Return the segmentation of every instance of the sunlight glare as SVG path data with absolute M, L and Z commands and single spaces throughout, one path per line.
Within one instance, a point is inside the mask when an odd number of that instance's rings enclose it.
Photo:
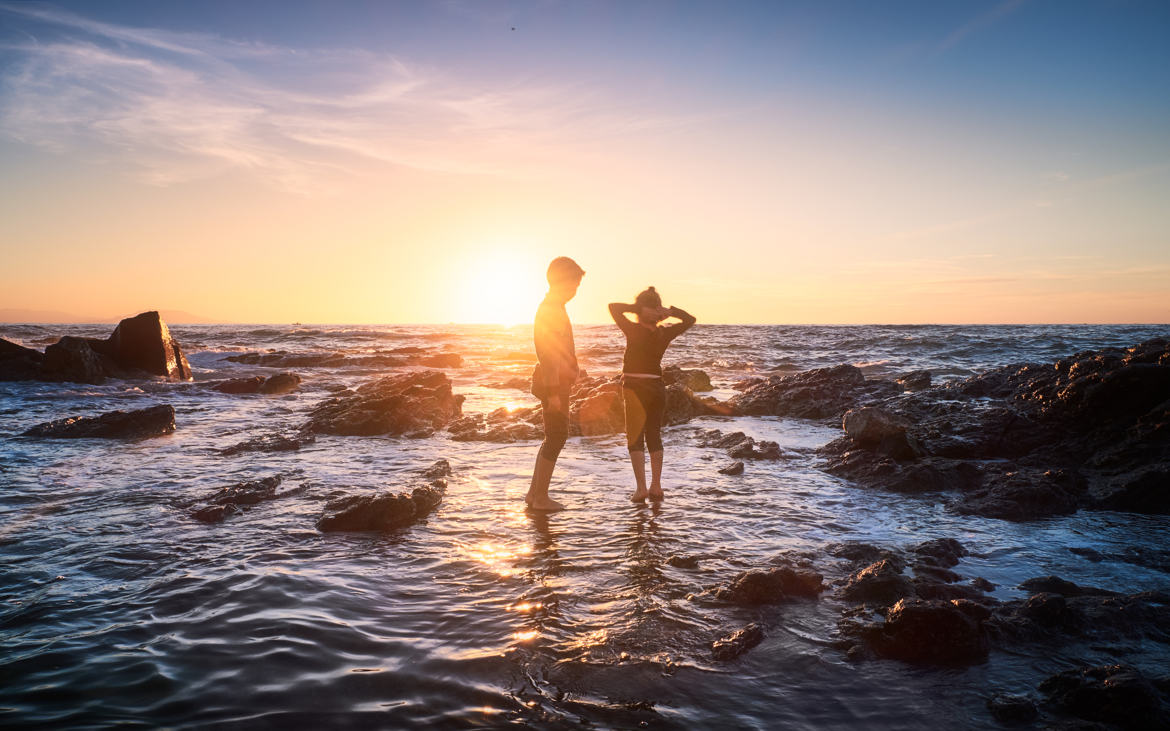
M 455 316 L 459 322 L 511 326 L 531 321 L 547 287 L 544 276 L 544 267 L 548 264 L 543 259 L 507 251 L 491 251 L 487 246 L 480 256 L 468 262 L 462 276 Z

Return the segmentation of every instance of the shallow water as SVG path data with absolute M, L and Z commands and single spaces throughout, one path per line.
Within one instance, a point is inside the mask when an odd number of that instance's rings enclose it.
M 1112 558 L 1094 564 L 1067 549 L 1085 545 L 1113 557 L 1132 547 L 1162 549 L 1170 519 L 1097 512 L 1026 524 L 950 514 L 943 495 L 908 497 L 862 491 L 817 470 L 811 451 L 840 431 L 802 420 L 707 417 L 667 431 L 667 501 L 660 507 L 634 505 L 622 437 L 572 438 L 561 457 L 553 492 L 572 509 L 543 519 L 521 511 L 536 445 L 324 436 L 298 452 L 219 456 L 215 450 L 268 431 L 293 429 L 330 388 L 362 382 L 385 372 L 370 368 L 293 369 L 306 379 L 299 392 L 278 397 L 230 396 L 207 390 L 198 381 L 274 371 L 220 360 L 235 351 L 380 353 L 415 345 L 464 355 L 464 368 L 448 369 L 468 413 L 532 401 L 525 393 L 481 385 L 530 372 L 530 333 L 523 328 L 191 326 L 172 329 L 190 353 L 196 383 L 0 384 L 0 725 L 197 726 L 219 723 L 255 726 L 534 726 L 937 729 L 941 719 L 958 728 L 997 728 L 984 703 L 995 691 L 1028 692 L 1045 676 L 1076 663 L 1124 661 L 1153 670 L 1170 662 L 1165 646 L 1071 647 L 1057 657 L 995 651 L 987 664 L 961 669 L 916 668 L 889 661 L 850 663 L 831 644 L 843 605 L 831 597 L 751 610 L 717 603 L 698 592 L 789 552 L 810 552 L 818 569 L 835 576 L 844 564 L 823 554 L 825 544 L 849 539 L 903 547 L 934 537 L 955 537 L 972 551 L 954 570 L 993 581 L 1002 600 L 1018 596 L 1022 579 L 1046 574 L 1129 592 L 1170 586 L 1170 574 Z M 1073 352 L 1167 335 L 1166 327 L 698 327 L 668 352 L 668 361 L 709 371 L 721 396 L 739 378 L 770 371 L 857 362 L 874 376 L 930 367 L 938 380 L 1025 360 L 1050 361 Z M 410 488 L 420 467 L 446 457 L 456 470 L 443 504 L 425 521 L 397 534 L 321 534 L 313 527 L 325 501 L 339 491 Z M 176 407 L 178 430 L 171 436 L 137 442 L 28 440 L 14 435 L 41 420 L 162 403 Z M 294 493 L 209 527 L 188 517 L 188 505 L 226 484 L 280 473 Z M 714 427 L 775 440 L 798 457 L 776 463 L 751 463 L 743 477 L 720 476 L 724 455 L 696 444 L 696 430 Z M 578 329 L 583 366 L 598 375 L 616 369 L 621 347 L 610 327 Z M 751 621 L 761 622 L 768 638 L 736 662 L 712 662 L 709 642 Z M 41 346 L 66 333 L 105 336 L 109 326 L 0 326 L 0 336 Z M 697 570 L 669 566 L 671 555 L 700 555 Z

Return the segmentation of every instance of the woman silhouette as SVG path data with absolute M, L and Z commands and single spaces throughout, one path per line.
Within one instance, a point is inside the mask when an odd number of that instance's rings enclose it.
M 661 485 L 663 450 L 661 430 L 665 408 L 666 390 L 662 378 L 661 359 L 670 342 L 697 322 L 693 316 L 676 307 L 664 308 L 660 296 L 652 286 L 636 297 L 634 304 L 610 303 L 609 309 L 614 321 L 626 336 L 622 378 L 628 448 L 636 482 L 636 490 L 630 500 L 641 503 L 648 497 L 652 500 L 662 500 L 664 495 Z M 645 475 L 645 450 L 650 450 L 651 482 L 648 490 Z M 659 324 L 671 316 L 681 321 L 671 325 Z M 638 319 L 636 323 L 627 318 L 625 313 L 634 313 Z

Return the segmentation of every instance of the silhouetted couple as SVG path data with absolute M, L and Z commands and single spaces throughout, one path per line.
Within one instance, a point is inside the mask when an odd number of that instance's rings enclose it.
M 695 318 L 681 309 L 663 307 L 661 296 L 651 287 L 637 295 L 633 304 L 611 303 L 609 309 L 612 317 L 625 336 L 626 344 L 621 378 L 628 449 L 636 483 L 632 501 L 662 500 L 663 446 L 661 436 L 665 407 L 666 391 L 662 376 L 661 359 L 671 341 L 695 324 Z M 538 364 L 533 374 L 532 393 L 541 399 L 544 422 L 545 438 L 540 448 L 526 502 L 530 510 L 560 511 L 564 506 L 548 497 L 548 489 L 558 456 L 568 437 L 569 403 L 571 388 L 579 373 L 571 325 L 564 306 L 576 295 L 585 271 L 569 257 L 558 257 L 551 262 L 547 271 L 549 291 L 537 310 L 534 335 Z M 645 466 L 647 448 L 650 452 L 651 480 L 647 486 Z M 679 322 L 667 325 L 661 323 L 673 317 Z M 635 315 L 637 321 L 629 320 L 626 313 Z

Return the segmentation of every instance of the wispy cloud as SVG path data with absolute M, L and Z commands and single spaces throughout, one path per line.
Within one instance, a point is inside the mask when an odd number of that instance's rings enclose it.
M 959 44 L 967 37 L 996 23 L 1016 11 L 1020 6 L 1024 4 L 1025 0 L 1005 0 L 992 8 L 960 26 L 943 38 L 934 49 L 935 54 L 941 54 Z
M 322 175 L 357 175 L 372 168 L 399 166 L 442 173 L 512 175 L 538 172 L 565 143 L 631 133 L 647 128 L 687 123 L 612 104 L 590 89 L 514 82 L 487 88 L 463 83 L 439 70 L 421 67 L 395 55 L 345 49 L 309 51 L 233 40 L 212 35 L 112 25 L 49 6 L 0 4 L 0 12 L 51 28 L 50 40 L 24 40 L 0 46 L 0 52 L 14 59 L 0 76 L 0 133 L 22 142 L 62 152 L 94 151 L 135 167 L 149 181 L 163 185 L 232 169 L 248 169 L 285 188 L 305 191 L 319 188 Z

